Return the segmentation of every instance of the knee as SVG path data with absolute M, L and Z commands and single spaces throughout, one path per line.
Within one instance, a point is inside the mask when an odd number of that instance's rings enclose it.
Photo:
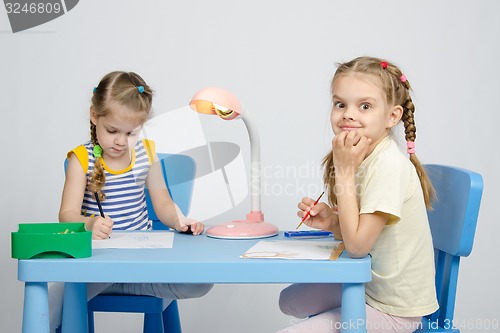
M 176 293 L 179 299 L 186 298 L 197 298 L 201 297 L 205 295 L 213 288 L 214 284 L 175 284 Z
M 290 304 L 285 300 L 286 298 L 283 293 L 283 290 L 280 294 L 279 299 L 279 307 L 282 313 L 292 316 L 294 315 L 291 310 L 292 310 Z
M 279 307 L 280 309 L 284 314 L 298 318 L 306 318 L 308 314 L 301 313 L 300 309 L 297 308 L 298 303 L 296 302 L 296 298 L 294 297 L 294 293 L 290 290 L 290 286 L 281 291 L 279 298 Z
M 197 284 L 196 286 L 195 284 L 195 289 L 196 293 L 200 296 L 194 296 L 197 297 L 201 297 L 205 295 L 209 292 L 210 292 L 214 285 L 215 284 Z

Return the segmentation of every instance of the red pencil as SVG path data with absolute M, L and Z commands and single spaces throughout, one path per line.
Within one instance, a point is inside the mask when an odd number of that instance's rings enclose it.
M 305 215 L 299 224 L 296 228 L 297 229 L 301 226 L 304 221 L 308 218 L 310 214 L 310 211 L 311 210 L 307 211 Z M 314 203 L 313 206 L 314 207 L 319 201 L 323 195 L 324 194 L 324 190 Z

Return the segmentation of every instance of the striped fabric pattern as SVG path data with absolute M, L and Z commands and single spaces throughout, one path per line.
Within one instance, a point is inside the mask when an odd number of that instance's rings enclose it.
M 106 199 L 101 202 L 104 213 L 110 217 L 114 221 L 113 230 L 142 230 L 151 229 L 151 222 L 148 217 L 148 213 L 146 203 L 146 199 L 144 191 L 146 178 L 148 174 L 150 163 L 143 140 L 139 140 L 136 145 L 135 149 L 132 153 L 132 165 L 126 169 L 117 171 L 108 169 L 104 164 L 106 180 L 105 185 L 103 189 Z M 99 215 L 99 210 L 93 193 L 89 191 L 87 185 L 82 206 L 82 213 L 87 216 L 94 214 Z M 87 149 L 88 161 L 87 179 L 89 180 L 94 168 L 93 144 L 89 141 L 83 145 Z

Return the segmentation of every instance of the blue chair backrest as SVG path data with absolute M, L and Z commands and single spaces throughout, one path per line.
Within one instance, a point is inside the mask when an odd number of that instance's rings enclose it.
M 172 199 L 177 205 L 184 215 L 187 215 L 189 212 L 196 169 L 195 163 L 193 159 L 187 155 L 175 154 L 157 153 L 158 157 L 160 161 L 164 178 L 170 195 Z M 146 191 L 146 200 L 148 208 L 148 213 L 149 219 L 153 221 L 153 229 L 169 229 L 159 221 L 152 204 L 149 195 L 147 188 Z
M 460 257 L 468 256 L 472 249 L 483 188 L 482 176 L 474 172 L 449 166 L 437 165 L 423 165 L 437 193 L 437 199 L 433 204 L 433 209 L 428 212 L 429 220 L 435 252 L 436 276 L 436 286 L 437 296 L 440 307 L 438 311 L 427 317 L 432 322 L 438 322 L 441 327 L 449 326 L 453 321 Z
M 175 154 L 157 153 L 160 162 L 163 175 L 170 195 L 172 199 L 177 205 L 184 215 L 187 215 L 189 212 L 196 169 L 195 161 L 187 155 Z M 164 224 L 160 222 L 155 212 L 147 189 L 145 191 L 149 218 L 153 223 L 153 229 L 169 229 Z M 64 171 L 66 171 L 68 160 L 65 158 L 64 165 Z

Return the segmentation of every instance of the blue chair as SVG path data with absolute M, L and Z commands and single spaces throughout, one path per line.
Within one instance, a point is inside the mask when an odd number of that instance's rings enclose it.
M 453 322 L 460 258 L 468 256 L 472 249 L 483 188 L 482 176 L 474 172 L 449 166 L 437 165 L 425 165 L 424 167 L 437 193 L 437 199 L 428 215 L 432 234 L 435 253 L 436 277 L 436 286 L 437 296 L 440 308 L 434 313 L 423 318 L 421 328 L 415 332 L 421 333 L 428 332 L 447 332 L 460 333 L 459 329 L 453 327 Z
M 94 333 L 94 312 L 115 312 L 144 313 L 144 320 L 143 333 L 181 333 L 181 326 L 177 303 L 176 299 L 172 301 L 150 296 L 128 295 L 112 295 L 100 294 L 88 302 L 88 316 L 89 332 Z M 161 163 L 162 170 L 170 195 L 181 211 L 187 216 L 190 206 L 193 184 L 196 169 L 194 160 L 186 155 L 172 154 L 163 154 L 159 153 L 158 157 Z M 168 229 L 158 218 L 152 206 L 148 191 L 146 190 L 146 198 L 148 209 L 148 214 L 153 224 L 153 229 L 158 230 L 166 230 Z

